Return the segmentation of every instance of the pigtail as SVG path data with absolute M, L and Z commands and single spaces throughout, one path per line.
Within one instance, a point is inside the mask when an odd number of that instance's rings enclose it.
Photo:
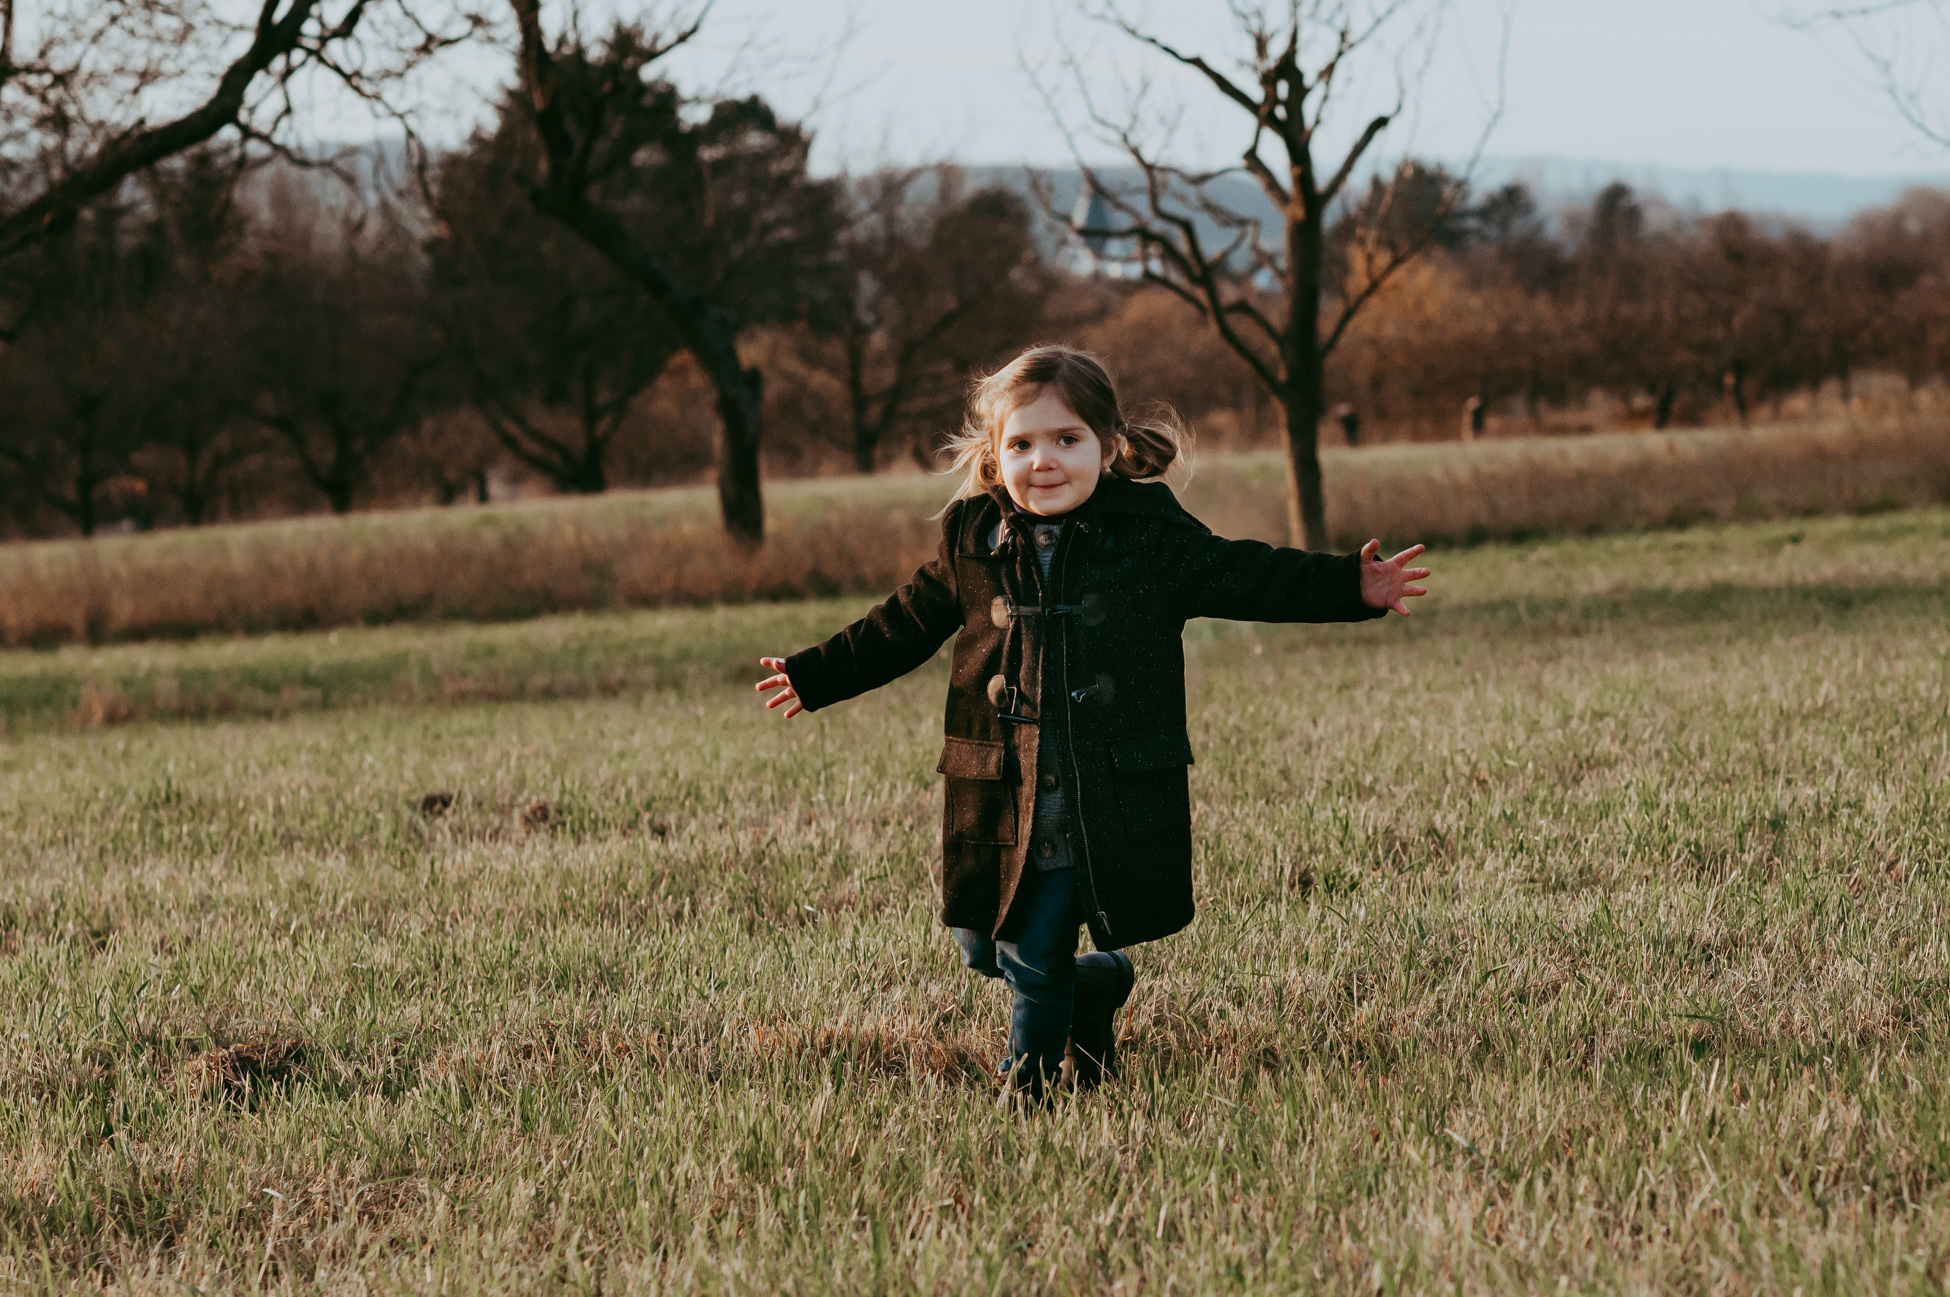
M 1172 407 L 1159 402 L 1146 410 L 1139 420 L 1122 422 L 1120 429 L 1123 443 L 1109 470 L 1121 477 L 1137 480 L 1163 477 L 1177 467 L 1189 478 L 1192 456 L 1192 432 Z

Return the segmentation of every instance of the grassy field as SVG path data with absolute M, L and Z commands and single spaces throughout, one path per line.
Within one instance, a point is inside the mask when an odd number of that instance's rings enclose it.
M 865 606 L 858 597 L 720 610 L 674 609 L 0 655 L 0 1293 L 99 1285 L 126 1291 L 1289 1292 L 1944 1292 L 1950 1276 L 1950 511 L 1938 509 L 1437 551 L 1435 590 L 1413 620 L 1335 629 L 1196 624 L 1189 634 L 1201 919 L 1184 935 L 1141 949 L 1120 1083 L 1036 1117 L 996 1110 L 990 1072 L 1003 1043 L 1004 994 L 962 972 L 931 914 L 943 660 L 871 698 L 784 725 L 755 706 L 753 658 L 817 638 Z
M 768 544 L 754 553 L 733 546 L 716 521 L 714 491 L 698 488 L 322 518 L 0 546 L 0 646 L 39 646 L 446 619 L 507 620 L 565 611 L 807 597 L 886 589 L 932 551 L 938 529 L 930 520 L 952 492 L 946 479 L 911 472 L 875 477 L 768 483 Z M 1869 512 L 1950 502 L 1950 426 L 1928 412 L 1861 424 L 1809 423 L 1762 427 L 1335 449 L 1323 453 L 1328 509 L 1340 549 L 1354 548 L 1369 536 L 1476 541 L 1691 525 L 1704 521 Z M 1264 453 L 1205 455 L 1184 494 L 1189 507 L 1225 534 L 1285 540 L 1284 458 Z

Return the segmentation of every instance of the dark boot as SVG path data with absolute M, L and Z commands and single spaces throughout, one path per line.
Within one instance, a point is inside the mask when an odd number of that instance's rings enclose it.
M 1070 1036 L 1065 1050 L 1062 1072 L 1065 1082 L 1079 1090 L 1088 1090 L 1114 1074 L 1116 1043 L 1114 1013 L 1125 1004 L 1135 983 L 1135 971 L 1131 960 L 1120 951 L 1089 953 L 1077 958 L 1075 997 Z

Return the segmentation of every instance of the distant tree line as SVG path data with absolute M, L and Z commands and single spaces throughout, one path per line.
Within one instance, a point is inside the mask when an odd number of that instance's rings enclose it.
M 1831 237 L 1737 212 L 1688 217 L 1650 204 L 1622 184 L 1612 184 L 1586 208 L 1550 224 L 1524 189 L 1513 185 L 1461 210 L 1442 232 L 1436 253 L 1404 273 L 1385 300 L 1352 331 L 1335 376 L 1339 397 L 1388 420 L 1447 426 L 1460 401 L 1475 398 L 1543 426 L 1547 411 L 1586 404 L 1594 393 L 1608 395 L 1653 427 L 1724 420 L 1746 423 L 1758 408 L 1829 387 L 1846 402 L 1856 379 L 1868 372 L 1899 377 L 1910 389 L 1943 376 L 1950 365 L 1950 194 L 1913 190 L 1891 207 L 1864 213 Z
M 599 42 L 545 37 L 525 0 L 514 0 L 525 44 L 522 86 L 466 145 L 382 184 L 328 184 L 293 157 L 194 143 L 72 203 L 0 258 L 0 523 L 11 536 L 92 533 L 388 503 L 459 503 L 516 488 L 577 492 L 701 479 L 715 470 L 728 526 L 754 540 L 763 527 L 756 472 L 869 472 L 909 460 L 927 464 L 959 416 L 968 376 L 1033 342 L 1057 337 L 1101 348 L 1140 398 L 1171 400 L 1219 442 L 1269 445 L 1290 432 L 1264 381 L 1182 290 L 1084 271 L 1026 195 L 972 184 L 952 165 L 823 178 L 807 169 L 808 134 L 755 97 L 694 103 L 656 71 L 672 43 L 623 26 Z M 1921 190 L 1828 236 L 1735 213 L 1686 217 L 1614 185 L 1580 211 L 1546 214 L 1520 185 L 1473 196 L 1459 177 L 1412 163 L 1344 192 L 1320 233 L 1322 329 L 1334 331 L 1314 417 L 1330 439 L 1453 436 L 1466 402 L 1514 426 L 1561 427 L 1597 393 L 1645 426 L 1741 419 L 1792 394 L 1850 388 L 1868 373 L 1928 384 L 1950 367 L 1950 196 Z M 1284 283 L 1244 257 L 1203 268 L 1230 277 L 1220 310 L 1295 330 Z M 38 182 L 1 169 L 0 211 L 28 210 Z M 1374 259 L 1410 251 L 1377 280 Z M 1332 314 L 1359 294 L 1360 314 Z

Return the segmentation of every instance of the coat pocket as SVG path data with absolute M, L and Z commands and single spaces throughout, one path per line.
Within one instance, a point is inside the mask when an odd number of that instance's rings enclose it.
M 950 737 L 946 739 L 937 771 L 947 776 L 944 809 L 944 838 L 951 842 L 1014 845 L 1018 837 L 1016 790 L 1005 781 L 1006 749 L 1004 743 Z
M 1194 761 L 1187 734 L 1178 731 L 1110 740 L 1118 807 L 1131 848 L 1141 851 L 1147 844 L 1180 843 L 1190 838 L 1190 811 L 1187 769 Z

